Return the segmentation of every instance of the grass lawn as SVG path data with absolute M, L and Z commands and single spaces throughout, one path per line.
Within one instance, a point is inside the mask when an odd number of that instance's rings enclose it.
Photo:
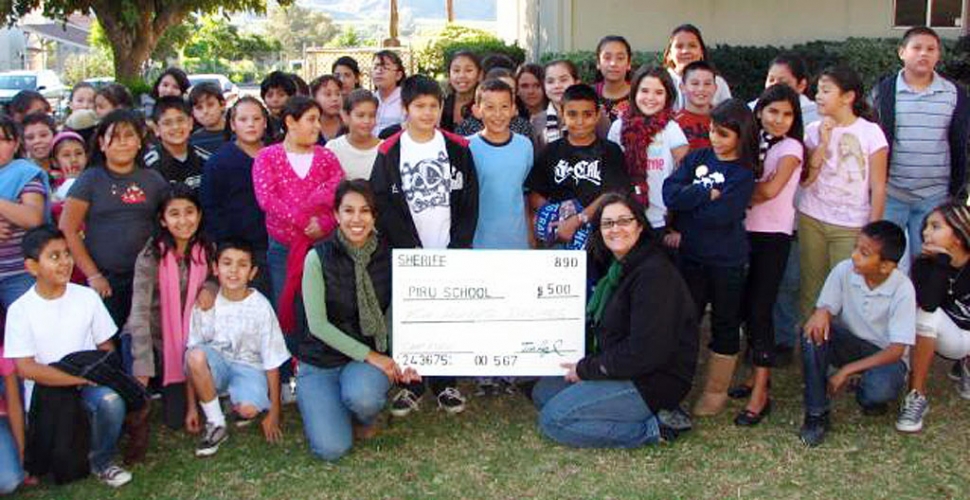
M 257 426 L 235 431 L 214 458 L 198 459 L 193 456 L 195 438 L 166 430 L 154 414 L 152 445 L 146 463 L 133 468 L 134 482 L 115 491 L 90 479 L 63 487 L 44 485 L 21 492 L 20 497 L 35 499 L 155 498 L 400 499 L 455 498 L 482 499 L 626 499 L 721 498 L 892 499 L 970 498 L 970 470 L 967 458 L 970 447 L 970 402 L 960 399 L 943 373 L 949 364 L 938 361 L 930 382 L 931 412 L 921 435 L 901 435 L 893 429 L 894 415 L 863 418 L 850 395 L 842 394 L 834 410 L 833 430 L 819 449 L 805 449 L 796 436 L 801 420 L 801 376 L 797 366 L 778 371 L 774 381 L 774 412 L 756 429 L 740 429 L 730 422 L 742 403 L 734 401 L 728 412 L 715 419 L 695 422 L 695 429 L 672 444 L 633 450 L 576 450 L 556 445 L 538 435 L 533 406 L 522 396 L 501 396 L 471 400 L 465 413 L 453 418 L 435 410 L 426 398 L 420 412 L 385 426 L 377 438 L 360 445 L 336 465 L 315 460 L 308 451 L 296 406 L 285 407 L 285 442 L 278 446 L 266 446 Z

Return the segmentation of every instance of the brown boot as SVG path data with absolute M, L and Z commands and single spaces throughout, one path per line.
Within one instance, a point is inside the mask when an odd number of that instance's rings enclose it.
M 136 412 L 131 412 L 126 415 L 124 426 L 128 436 L 128 440 L 123 459 L 125 465 L 130 465 L 142 461 L 146 454 L 149 443 L 149 433 L 150 429 L 148 416 L 150 408 L 149 404 L 146 403 L 143 409 Z
M 715 416 L 725 409 L 728 399 L 727 391 L 732 380 L 733 374 L 737 361 L 737 355 L 727 356 L 712 352 L 708 360 L 707 373 L 704 389 L 702 393 L 695 403 L 692 412 L 693 417 L 704 417 Z

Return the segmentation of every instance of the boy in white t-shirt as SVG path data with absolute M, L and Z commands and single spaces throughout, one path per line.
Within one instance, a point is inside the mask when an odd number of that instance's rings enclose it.
M 253 421 L 262 411 L 269 410 L 262 422 L 262 430 L 268 442 L 279 442 L 282 436 L 279 423 L 281 407 L 280 396 L 279 367 L 290 358 L 273 307 L 265 297 L 248 285 L 259 270 L 253 265 L 253 250 L 249 244 L 241 241 L 229 241 L 219 244 L 212 273 L 219 279 L 220 290 L 213 307 L 207 310 L 196 307 L 192 314 L 186 356 L 186 371 L 206 417 L 206 427 L 196 453 L 199 457 L 211 456 L 217 452 L 220 444 L 227 439 L 226 422 L 218 396 L 220 392 L 228 391 L 233 411 L 242 419 L 236 424 L 241 426 Z
M 113 390 L 49 365 L 72 353 L 97 349 L 108 351 L 115 349 L 111 339 L 117 328 L 98 294 L 89 288 L 70 283 L 74 262 L 62 232 L 46 224 L 28 231 L 22 241 L 26 269 L 36 278 L 36 284 L 11 305 L 7 313 L 4 357 L 15 360 L 18 374 L 27 381 L 28 402 L 34 383 L 54 387 L 78 386 L 84 407 L 90 415 L 91 430 L 91 445 L 88 457 L 92 471 L 103 483 L 113 487 L 119 487 L 131 481 L 133 475 L 113 463 L 126 412 L 124 400 Z

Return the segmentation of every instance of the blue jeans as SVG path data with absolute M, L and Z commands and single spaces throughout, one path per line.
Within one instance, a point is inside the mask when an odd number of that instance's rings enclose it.
M 902 228 L 907 236 L 908 243 L 907 250 L 900 262 L 899 268 L 908 275 L 914 257 L 920 255 L 922 242 L 922 230 L 926 217 L 937 207 L 946 201 L 948 196 L 942 195 L 914 202 L 906 202 L 887 195 L 884 215 L 884 219 L 893 222 Z
M 324 460 L 335 461 L 349 452 L 353 443 L 353 424 L 372 425 L 386 403 L 390 382 L 382 371 L 368 363 L 353 361 L 340 367 L 322 368 L 301 362 L 297 375 L 297 402 L 304 425 L 304 431 L 312 452 Z
M 271 403 L 268 396 L 268 389 L 266 371 L 241 363 L 228 360 L 218 351 L 208 344 L 204 344 L 193 348 L 204 352 L 215 389 L 217 393 L 228 392 L 232 405 L 252 405 L 260 411 L 268 410 Z M 185 358 L 188 360 L 188 351 Z M 188 370 L 186 360 L 186 372 Z
M 287 261 L 289 250 L 284 244 L 270 237 L 267 253 L 267 265 L 271 282 L 272 294 L 269 298 L 275 309 L 279 298 L 284 287 L 286 277 Z M 300 335 L 296 332 L 284 335 L 284 341 L 290 353 L 297 353 Z M 280 380 L 285 386 L 293 376 L 293 370 L 292 363 L 287 362 L 280 366 Z M 297 330 L 306 320 L 302 300 L 302 293 L 296 305 L 296 316 Z
M 775 346 L 793 349 L 799 337 L 799 308 L 800 261 L 797 236 L 791 240 L 791 245 L 784 273 L 780 284 L 776 301 L 772 312 L 775 338 Z
M 20 459 L 16 442 L 13 437 L 7 418 L 0 418 L 0 494 L 7 494 L 11 493 L 21 484 L 25 477 L 25 474 Z
M 804 394 L 805 412 L 811 415 L 821 415 L 829 411 L 830 401 L 827 392 L 828 366 L 840 367 L 879 352 L 881 348 L 855 336 L 845 328 L 833 322 L 828 341 L 818 346 L 804 335 L 802 339 L 802 355 L 805 384 Z M 864 407 L 895 401 L 904 385 L 907 368 L 902 360 L 890 364 L 876 367 L 862 373 L 861 382 L 856 393 L 856 401 Z
M 9 309 L 10 305 L 33 286 L 35 280 L 33 276 L 28 273 L 24 272 L 0 279 L 0 304 L 5 310 Z
M 89 455 L 89 459 L 92 470 L 100 472 L 112 464 L 112 459 L 117 451 L 117 443 L 122 431 L 122 427 L 126 412 L 126 408 L 123 399 L 110 388 L 103 386 L 86 386 L 81 389 L 82 401 L 86 410 L 90 414 L 91 426 L 91 447 Z
M 540 379 L 533 390 L 533 401 L 539 411 L 539 430 L 550 439 L 569 446 L 586 447 L 634 448 L 659 442 L 659 422 L 632 382 L 619 380 L 583 381 L 572 384 L 559 377 L 545 377 Z

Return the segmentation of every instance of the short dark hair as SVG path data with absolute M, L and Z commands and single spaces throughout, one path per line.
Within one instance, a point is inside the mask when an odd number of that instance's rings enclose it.
M 514 71 L 516 67 L 515 61 L 507 55 L 499 53 L 492 53 L 485 56 L 481 59 L 481 69 L 485 74 L 494 69 L 500 68 L 507 69 L 510 73 Z
M 312 80 L 309 86 L 309 97 L 315 97 L 318 91 L 329 83 L 334 83 L 338 89 L 342 89 L 342 85 L 339 79 L 335 76 L 331 74 L 325 74 L 327 75 L 322 75 Z
M 150 96 L 155 100 L 159 99 L 158 89 L 163 79 L 167 76 L 171 76 L 177 83 L 183 95 L 192 85 L 184 70 L 176 67 L 168 67 L 157 77 L 151 89 Z
M 339 66 L 344 66 L 350 69 L 355 76 L 359 78 L 361 73 L 358 62 L 353 57 L 347 56 L 341 56 L 332 64 L 331 68 L 331 72 L 336 72 L 336 68 Z
M 25 116 L 22 121 L 21 128 L 25 130 L 28 126 L 36 124 L 42 124 L 47 126 L 53 134 L 57 134 L 57 127 L 56 122 L 52 116 L 43 112 L 33 112 Z
M 399 54 L 394 51 L 385 49 L 374 54 L 374 59 L 380 61 L 381 64 L 385 64 L 389 61 L 398 68 L 401 73 L 401 77 L 397 81 L 397 86 L 400 86 L 407 75 L 404 66 L 403 62 Z
M 365 89 L 359 88 L 353 90 L 344 97 L 342 108 L 345 113 L 351 113 L 355 107 L 362 103 L 367 102 L 373 103 L 376 109 L 379 105 L 379 101 L 373 93 Z
M 28 230 L 24 235 L 21 244 L 21 248 L 25 258 L 37 261 L 43 251 L 52 240 L 65 239 L 64 233 L 51 224 L 44 224 Z
M 338 210 L 343 198 L 350 193 L 356 193 L 362 196 L 367 203 L 376 219 L 377 215 L 377 208 L 375 196 L 369 182 L 364 179 L 344 179 L 338 185 L 335 192 L 334 201 L 334 209 Z
M 26 113 L 35 101 L 43 101 L 46 105 L 47 112 L 51 112 L 51 107 L 49 102 L 43 95 L 36 91 L 30 90 L 22 90 L 15 94 L 7 105 L 7 109 L 10 114 L 13 115 L 17 114 L 22 115 Z
M 430 77 L 421 74 L 417 74 L 405 78 L 401 85 L 401 95 L 402 105 L 406 108 L 415 100 L 422 96 L 433 96 L 440 104 L 443 100 L 442 91 L 440 87 L 436 81 Z
M 152 111 L 152 120 L 157 123 L 159 122 L 163 114 L 170 109 L 174 109 L 190 117 L 192 116 L 192 110 L 182 97 L 175 96 L 166 96 L 158 99 L 155 104 Z
M 219 85 L 214 82 L 209 81 L 207 82 L 201 82 L 193 86 L 189 94 L 189 104 L 194 107 L 203 97 L 208 96 L 215 97 L 221 104 L 225 104 L 226 100 Z
M 798 82 L 809 80 L 809 73 L 804 58 L 794 52 L 785 52 L 776 56 L 771 62 L 769 66 L 780 65 L 786 66 Z
M 562 98 L 562 104 L 564 108 L 568 102 L 579 101 L 588 101 L 593 103 L 598 106 L 599 101 L 598 96 L 594 88 L 589 85 L 580 83 L 569 86 L 564 92 Z
M 548 72 L 549 68 L 556 66 L 561 66 L 565 67 L 568 73 L 572 76 L 574 80 L 578 81 L 580 80 L 580 76 L 578 68 L 575 63 L 567 59 L 558 59 L 546 63 L 543 68 L 543 73 Z M 539 80 L 542 82 L 542 79 Z
M 883 220 L 868 223 L 861 229 L 861 233 L 867 236 L 879 244 L 880 248 L 879 253 L 881 260 L 886 260 L 898 263 L 904 255 L 906 248 L 906 237 L 904 232 L 899 226 L 892 222 Z
M 11 116 L 0 113 L 0 137 L 10 140 L 19 141 L 21 137 L 20 129 Z
M 116 83 L 110 83 L 97 90 L 96 96 L 100 96 L 106 99 L 115 107 L 128 108 L 134 108 L 134 99 L 128 88 L 123 85 Z
M 103 165 L 106 160 L 103 151 L 98 146 L 98 141 L 106 137 L 111 141 L 116 133 L 119 125 L 131 126 L 141 140 L 141 150 L 135 158 L 136 165 L 143 166 L 143 155 L 146 144 L 146 126 L 141 113 L 130 109 L 120 108 L 111 111 L 100 120 L 91 139 L 92 165 Z M 111 137 L 107 136 L 110 132 Z
M 922 35 L 929 36 L 935 39 L 940 48 L 942 49 L 941 39 L 936 31 L 929 27 L 921 26 L 917 26 L 909 29 L 905 32 L 900 42 L 900 47 L 906 46 L 911 38 L 913 37 Z
M 294 95 L 287 100 L 280 115 L 280 119 L 285 133 L 286 131 L 286 118 L 291 117 L 295 120 L 300 120 L 305 113 L 311 109 L 315 108 L 322 113 L 320 105 L 313 99 L 307 96 L 301 95 Z
M 510 100 L 514 100 L 514 92 L 511 86 L 510 86 L 505 82 L 497 78 L 484 80 L 478 87 L 475 100 L 477 104 L 481 102 L 481 96 L 486 92 L 497 92 L 501 93 L 503 92 L 508 93 Z
M 236 238 L 230 238 L 221 241 L 216 245 L 215 261 L 218 262 L 224 252 L 230 250 L 237 250 L 248 254 L 253 262 L 255 268 L 254 252 L 254 248 L 252 244 L 242 239 Z
M 686 80 L 691 72 L 698 71 L 709 71 L 716 79 L 717 72 L 713 65 L 709 62 L 704 60 L 699 60 L 690 63 L 684 67 L 682 74 L 682 80 Z
M 296 84 L 288 74 L 278 70 L 270 73 L 260 82 L 260 95 L 263 100 L 271 88 L 279 88 L 290 97 L 297 93 L 297 88 Z

